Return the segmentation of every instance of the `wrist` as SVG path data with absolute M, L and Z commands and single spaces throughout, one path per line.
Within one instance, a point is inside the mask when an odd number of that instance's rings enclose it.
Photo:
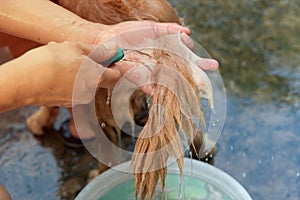
M 89 44 L 98 44 L 104 42 L 100 39 L 105 34 L 107 29 L 108 29 L 108 25 L 101 24 L 99 23 L 95 23 L 82 19 L 80 19 L 69 28 L 69 34 L 67 34 L 71 37 L 66 38 L 66 41 Z

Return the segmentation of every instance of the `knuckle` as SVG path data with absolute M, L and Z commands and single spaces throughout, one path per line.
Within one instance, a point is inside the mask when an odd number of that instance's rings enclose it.
M 52 41 L 51 41 L 47 43 L 49 44 L 47 45 L 53 45 L 58 44 L 56 42 Z

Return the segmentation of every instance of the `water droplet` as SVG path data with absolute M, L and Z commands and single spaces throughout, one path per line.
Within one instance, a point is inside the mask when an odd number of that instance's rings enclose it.
M 297 172 L 296 175 L 298 178 L 300 176 L 300 172 Z
M 245 172 L 242 173 L 243 178 L 247 178 L 245 177 L 247 176 Z
M 245 157 L 246 156 L 245 151 L 242 155 L 242 157 Z
M 101 124 L 101 128 L 103 128 L 107 125 L 103 122 L 101 122 L 100 126 Z
M 271 156 L 271 160 L 274 160 L 274 156 Z
M 193 164 L 192 151 L 189 151 L 190 158 L 191 166 L 191 177 L 193 177 Z
M 211 158 L 213 158 L 213 155 L 211 154 L 208 156 Z
M 214 123 L 211 125 L 215 127 L 217 125 Z
M 258 164 L 261 164 L 262 161 L 260 160 L 258 160 Z
M 185 188 L 184 180 L 184 176 L 182 173 L 179 177 L 178 188 L 178 192 L 177 196 L 178 194 L 178 199 L 183 199 L 183 196 L 185 191 L 184 186 Z
M 205 158 L 205 161 L 208 162 L 208 158 Z
M 230 149 L 233 151 L 234 148 L 231 144 Z

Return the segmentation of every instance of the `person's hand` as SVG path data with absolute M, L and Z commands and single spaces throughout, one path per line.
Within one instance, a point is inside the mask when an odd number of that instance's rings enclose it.
M 180 33 L 181 40 L 188 48 L 193 49 L 194 47 L 193 40 L 189 37 L 190 33 L 190 30 L 175 23 L 158 23 L 150 21 L 128 21 L 113 25 L 106 25 L 104 28 L 102 24 L 100 24 L 89 22 L 85 22 L 81 24 L 77 29 L 75 28 L 72 30 L 77 30 L 74 35 L 78 41 L 85 43 L 98 44 L 117 38 L 118 43 L 121 48 L 128 45 L 137 46 L 141 44 L 145 39 L 156 39 L 161 36 L 169 34 L 173 34 Z M 193 55 L 193 60 L 197 60 L 197 65 L 201 68 L 205 70 L 216 70 L 220 67 L 217 61 L 213 59 L 207 59 L 198 57 Z
M 175 23 L 159 23 L 151 21 L 129 21 L 123 22 L 113 25 L 106 25 L 89 22 L 86 21 L 73 29 L 75 38 L 73 40 L 76 38 L 78 42 L 79 41 L 83 43 L 97 44 L 102 43 L 108 40 L 117 36 L 118 35 L 122 35 L 123 39 L 127 42 L 133 44 L 138 44 L 146 38 L 156 39 L 157 37 L 168 34 L 174 34 L 179 32 L 184 33 L 188 35 L 190 34 L 190 30 Z M 122 34 L 127 33 L 129 34 Z
M 41 102 L 38 104 L 47 105 L 57 105 L 67 107 L 72 106 L 72 99 L 74 104 L 84 104 L 88 103 L 93 99 L 95 94 L 93 91 L 95 87 L 112 88 L 121 75 L 119 71 L 111 68 L 104 68 L 102 65 L 98 64 L 110 58 L 116 53 L 117 45 L 109 43 L 95 47 L 95 45 L 88 45 L 69 43 L 71 42 L 57 43 L 52 42 L 45 46 L 28 53 L 32 59 L 37 58 L 44 64 L 41 69 L 36 69 L 37 73 L 36 76 L 39 77 L 40 82 L 38 84 L 43 85 L 40 98 Z M 72 92 L 77 89 L 76 94 L 80 94 L 73 99 Z M 77 78 L 76 82 L 75 84 L 75 78 Z
M 94 97 L 96 88 L 100 87 L 107 88 L 112 88 L 121 75 L 118 69 L 104 68 L 102 65 L 98 64 L 112 57 L 117 51 L 117 45 L 109 43 L 95 47 L 95 45 L 82 45 L 69 42 L 58 43 L 52 42 L 48 44 L 30 51 L 20 57 L 1 66 L 0 71 L 0 84 L 4 87 L 0 87 L 2 92 L 0 95 L 0 111 L 28 105 L 39 105 L 56 106 L 71 107 L 73 105 L 89 103 Z M 76 88 L 77 95 L 74 100 L 73 92 Z M 77 78 L 80 74 L 80 79 Z

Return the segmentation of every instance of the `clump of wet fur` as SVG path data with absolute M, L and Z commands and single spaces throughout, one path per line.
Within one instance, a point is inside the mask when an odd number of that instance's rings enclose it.
M 173 54 L 172 55 L 165 51 L 160 50 L 156 50 L 154 56 L 157 61 L 157 65 L 153 72 L 153 77 L 155 81 L 161 83 L 162 79 L 170 81 L 171 88 L 176 88 L 174 92 L 168 87 L 168 83 L 164 84 L 156 84 L 154 94 L 152 97 L 152 106 L 149 111 L 149 117 L 145 126 L 140 134 L 135 146 L 133 158 L 135 172 L 134 177 L 137 199 L 145 199 L 148 195 L 148 199 L 152 198 L 154 192 L 159 179 L 161 179 L 162 188 L 163 192 L 165 186 L 166 166 L 167 158 L 172 157 L 176 159 L 180 172 L 182 172 L 183 164 L 183 155 L 182 138 L 179 134 L 183 134 L 192 142 L 194 137 L 199 131 L 189 114 L 193 115 L 199 119 L 203 120 L 203 117 L 199 95 L 191 95 L 190 92 L 198 93 L 198 88 L 195 82 L 192 78 L 186 62 L 181 58 Z M 179 102 L 185 102 L 189 107 L 189 111 L 183 113 Z M 183 78 L 187 81 L 180 81 Z M 181 75 L 182 77 L 177 77 Z

